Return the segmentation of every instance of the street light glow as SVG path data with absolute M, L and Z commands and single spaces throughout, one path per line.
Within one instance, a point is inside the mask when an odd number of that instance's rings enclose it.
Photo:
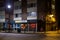
M 11 8 L 11 5 L 8 5 L 8 8 Z
M 49 17 L 53 17 L 55 15 L 52 14 L 50 15 L 47 16 Z
M 53 17 L 55 15 L 49 15 L 49 17 Z

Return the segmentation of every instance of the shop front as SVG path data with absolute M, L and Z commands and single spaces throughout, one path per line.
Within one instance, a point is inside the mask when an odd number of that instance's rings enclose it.
M 15 27 L 17 31 L 18 32 L 17 28 L 18 29 L 21 29 L 19 31 L 22 32 L 28 31 L 27 21 L 15 21 Z
M 28 20 L 28 31 L 37 32 L 37 20 Z
M 51 14 L 49 15 L 47 15 L 46 18 L 46 31 L 56 31 L 58 29 L 56 21 L 55 15 Z

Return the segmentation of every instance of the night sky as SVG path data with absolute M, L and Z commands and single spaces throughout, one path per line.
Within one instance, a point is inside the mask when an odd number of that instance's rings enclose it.
M 3 7 L 5 4 L 5 0 L 0 0 L 0 7 Z M 15 1 L 19 1 L 17 0 L 12 0 Z

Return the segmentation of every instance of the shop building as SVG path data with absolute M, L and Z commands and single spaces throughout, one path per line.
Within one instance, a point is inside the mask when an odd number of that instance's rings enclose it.
M 26 28 L 26 31 L 33 31 L 34 29 L 35 32 L 42 31 L 52 31 L 57 30 L 56 17 L 55 13 L 56 15 L 55 8 L 55 0 L 22 0 L 14 1 L 10 0 L 11 2 L 10 3 L 12 4 L 11 9 L 10 9 L 6 8 L 6 6 L 2 7 L 1 8 L 0 14 L 1 12 L 0 16 L 1 18 L 0 19 L 0 23 L 5 24 L 8 22 L 5 20 L 10 20 L 9 23 L 10 21 L 13 25 L 13 28 L 21 28 L 22 32 L 24 28 Z M 6 0 L 6 5 L 7 5 L 7 1 Z M 8 7 L 10 8 L 10 6 Z M 8 2 L 9 4 L 9 1 Z M 7 26 L 6 25 L 6 27 L 7 27 Z M 25 26 L 26 27 L 24 27 L 24 26 Z

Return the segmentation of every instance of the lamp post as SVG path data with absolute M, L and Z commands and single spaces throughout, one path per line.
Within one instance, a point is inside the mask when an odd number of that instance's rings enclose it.
M 12 32 L 11 31 L 12 24 L 11 26 L 12 22 L 11 20 L 13 20 L 13 13 L 14 7 L 13 9 L 14 5 L 14 0 L 5 0 L 5 21 L 6 27 L 8 30 L 8 32 Z
M 9 17 L 8 20 L 9 18 L 8 23 L 8 32 L 11 32 L 11 25 L 10 20 L 11 22 L 10 18 L 11 14 L 10 16 L 11 10 L 11 5 L 7 5 L 8 11 L 9 9 L 8 15 L 9 13 Z

